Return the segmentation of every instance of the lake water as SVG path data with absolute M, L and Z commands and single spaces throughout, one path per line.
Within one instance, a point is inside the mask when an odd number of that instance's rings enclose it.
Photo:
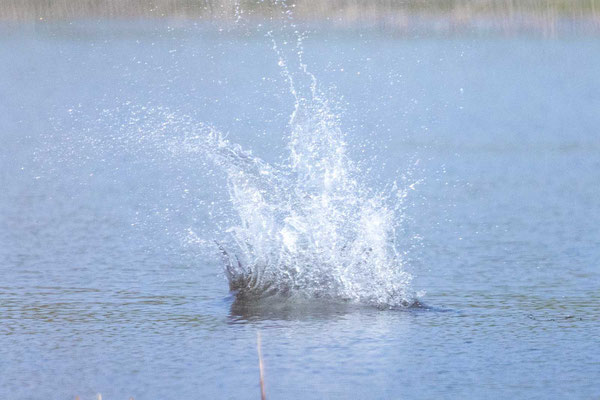
M 156 22 L 87 22 L 2 26 L 0 34 L 0 399 L 91 399 L 101 392 L 104 399 L 259 398 L 257 332 L 261 331 L 267 398 L 528 398 L 598 398 L 600 390 L 600 38 L 583 36 L 542 39 L 535 36 L 460 35 L 408 36 L 370 30 L 313 28 L 302 43 L 300 61 L 296 35 L 287 29 L 268 28 L 248 22 L 232 27 Z M 395 219 L 398 268 L 414 278 L 403 288 L 424 306 L 405 308 L 326 298 L 267 301 L 243 300 L 231 296 L 218 247 L 237 220 L 225 172 L 202 151 L 187 148 L 185 138 L 202 131 L 199 124 L 210 125 L 273 166 L 286 161 L 294 100 L 287 81 L 291 76 L 300 93 L 310 86 L 310 76 L 296 71 L 302 61 L 314 75 L 344 137 L 348 158 L 356 162 L 361 187 L 379 190 L 397 179 L 407 196 Z M 368 296 L 378 289 L 360 280 L 350 282 Z

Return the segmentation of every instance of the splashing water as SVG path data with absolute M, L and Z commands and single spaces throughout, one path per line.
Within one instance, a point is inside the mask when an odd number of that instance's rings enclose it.
M 298 36 L 297 51 L 300 76 L 296 80 L 288 67 L 288 63 L 273 40 L 273 48 L 279 56 L 279 65 L 296 102 L 288 124 L 287 159 L 275 165 L 271 165 L 231 142 L 213 127 L 195 123 L 189 119 L 182 120 L 165 110 L 159 110 L 161 120 L 159 125 L 138 113 L 126 127 L 116 139 L 120 144 L 137 149 L 146 142 L 175 158 L 192 154 L 195 159 L 207 159 L 227 176 L 228 194 L 237 222 L 223 229 L 227 237 L 216 243 L 222 255 L 225 273 L 230 287 L 240 298 L 263 297 L 274 295 L 296 298 L 324 299 L 394 307 L 413 305 L 415 297 L 410 288 L 411 275 L 404 270 L 403 253 L 397 250 L 396 237 L 402 222 L 402 202 L 407 193 L 394 186 L 390 194 L 377 192 L 361 181 L 361 170 L 349 157 L 338 114 L 334 112 L 326 95 L 318 89 L 317 81 L 302 61 L 302 36 Z M 308 85 L 295 85 L 299 81 L 307 78 Z M 107 148 L 114 149 L 112 142 Z
M 344 300 L 387 306 L 410 305 L 413 301 L 409 288 L 411 277 L 402 267 L 403 260 L 394 243 L 399 205 L 390 209 L 385 195 L 375 193 L 358 180 L 359 171 L 348 156 L 339 118 L 332 110 L 327 99 L 317 88 L 317 80 L 303 61 L 303 36 L 299 35 L 296 46 L 302 74 L 310 80 L 308 97 L 299 95 L 286 61 L 273 39 L 273 48 L 280 58 L 278 63 L 295 99 L 295 107 L 289 122 L 288 160 L 276 169 L 225 141 L 213 132 L 211 136 L 218 141 L 218 162 L 227 172 L 231 202 L 239 217 L 240 224 L 229 230 L 233 238 L 233 247 L 220 246 L 230 287 L 242 295 L 266 295 L 275 294 Z
M 394 243 L 400 205 L 390 207 L 388 197 L 373 191 L 359 180 L 360 171 L 349 158 L 338 116 L 332 111 L 325 96 L 317 90 L 316 80 L 312 77 L 310 96 L 301 97 L 296 93 L 291 76 L 286 73 L 296 100 L 295 107 L 289 122 L 289 156 L 281 165 L 272 166 L 227 140 L 213 128 L 202 125 L 197 132 L 183 141 L 173 142 L 174 151 L 200 152 L 208 157 L 227 174 L 229 194 L 233 209 L 237 214 L 239 223 L 227 230 L 230 236 L 229 243 L 218 243 L 225 265 L 225 271 L 231 289 L 243 297 L 261 297 L 273 295 L 350 301 L 385 306 L 406 306 L 414 302 L 408 286 L 412 276 L 403 270 L 403 260 Z

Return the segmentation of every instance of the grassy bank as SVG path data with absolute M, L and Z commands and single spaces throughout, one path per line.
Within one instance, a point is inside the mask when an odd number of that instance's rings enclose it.
M 384 0 L 289 0 L 284 3 L 279 0 L 0 0 L 0 20 L 17 21 L 50 20 L 64 20 L 88 18 L 167 18 L 235 20 L 241 15 L 248 18 L 286 19 L 286 11 L 293 13 L 295 20 L 326 21 L 340 25 L 375 24 L 408 29 L 416 24 L 429 25 L 446 25 L 441 29 L 486 25 L 506 30 L 531 29 L 551 32 L 556 26 L 565 23 L 583 26 L 588 30 L 600 31 L 600 0 Z

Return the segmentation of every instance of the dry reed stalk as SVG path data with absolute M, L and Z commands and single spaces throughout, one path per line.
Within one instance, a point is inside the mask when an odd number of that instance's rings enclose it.
M 264 372 L 262 355 L 261 346 L 261 335 L 260 331 L 257 331 L 257 348 L 259 364 L 260 390 L 261 388 L 261 400 L 266 400 L 266 395 L 264 381 Z
M 507 18 L 513 20 L 525 17 L 543 19 L 548 12 L 562 17 L 589 19 L 596 21 L 600 19 L 600 0 L 293 0 L 295 17 L 311 20 L 333 19 L 340 18 L 348 23 L 365 20 L 384 20 L 401 18 L 405 15 L 414 16 L 455 16 L 459 18 Z M 162 18 L 191 18 L 236 20 L 240 7 L 249 15 L 267 18 L 282 16 L 277 2 L 252 0 L 60 0 L 0 0 L 0 20 L 31 20 L 97 18 L 132 18 L 139 17 Z

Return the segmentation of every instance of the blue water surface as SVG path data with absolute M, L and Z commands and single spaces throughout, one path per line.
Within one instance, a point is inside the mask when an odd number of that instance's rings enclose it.
M 218 252 L 189 241 L 189 229 L 209 243 L 228 199 L 224 178 L 191 155 L 170 158 L 119 137 L 153 118 L 159 120 L 167 113 L 214 126 L 267 161 L 275 163 L 285 157 L 287 125 L 294 103 L 266 28 L 229 27 L 185 22 L 85 22 L 6 25 L 0 29 L 0 340 L 0 399 L 92 399 L 98 392 L 106 399 L 259 398 L 256 332 L 261 331 L 268 399 L 478 398 L 598 398 L 600 388 L 600 39 L 582 36 L 547 39 L 523 35 L 398 36 L 387 31 L 313 28 L 304 41 L 304 60 L 338 108 L 351 155 L 365 166 L 364 180 L 379 188 L 410 171 L 407 183 L 418 182 L 409 192 L 401 234 L 406 238 L 406 269 L 414 275 L 413 290 L 421 293 L 425 308 L 389 311 L 361 305 L 321 303 L 266 305 L 239 302 L 229 293 Z M 275 32 L 272 36 L 291 60 L 296 55 L 285 43 L 290 33 Z M 164 129 L 192 129 L 168 123 Z

